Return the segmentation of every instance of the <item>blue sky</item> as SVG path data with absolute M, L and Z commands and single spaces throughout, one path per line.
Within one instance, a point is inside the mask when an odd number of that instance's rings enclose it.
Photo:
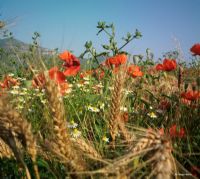
M 125 35 L 128 31 L 134 33 L 136 28 L 143 33 L 143 39 L 134 41 L 124 49 L 133 54 L 145 54 L 146 48 L 150 48 L 155 54 L 157 58 L 162 57 L 162 53 L 175 49 L 180 44 L 180 46 L 185 58 L 190 58 L 189 48 L 195 43 L 200 42 L 200 25 L 199 21 L 200 13 L 200 0 L 98 0 L 100 1 L 94 0 L 0 0 L 0 18 L 6 20 L 6 19 L 11 21 L 13 25 L 11 25 L 9 30 L 13 32 L 15 37 L 25 42 L 31 42 L 31 38 L 35 30 L 41 34 L 41 45 L 48 48 L 58 48 L 62 50 L 66 49 L 73 50 L 76 55 L 79 55 L 84 49 L 84 45 L 86 41 L 91 40 L 98 51 L 101 50 L 101 44 L 107 42 L 107 37 L 103 34 L 96 36 L 97 31 L 96 26 L 98 21 L 105 21 L 109 23 L 113 22 L 116 27 L 118 43 L 122 45 L 121 37 Z

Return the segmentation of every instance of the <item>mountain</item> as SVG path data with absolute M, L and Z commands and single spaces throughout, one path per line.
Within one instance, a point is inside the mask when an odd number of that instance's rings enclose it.
M 29 45 L 21 41 L 14 38 L 3 38 L 5 39 L 0 39 L 0 48 L 2 48 L 6 50 L 18 49 L 22 51 L 25 51 L 29 49 Z
M 30 48 L 30 44 L 25 43 L 17 39 L 13 38 L 3 38 L 5 39 L 0 39 L 0 48 L 3 48 L 4 50 L 14 52 L 12 51 L 17 50 L 19 52 L 27 52 Z M 40 47 L 39 48 L 39 49 L 42 53 L 44 55 L 52 55 L 54 52 L 54 50 L 50 50 L 46 48 Z

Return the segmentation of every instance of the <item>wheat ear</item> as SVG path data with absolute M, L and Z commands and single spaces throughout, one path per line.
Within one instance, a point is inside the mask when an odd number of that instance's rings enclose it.
M 49 142 L 51 143 L 47 144 L 53 147 L 50 149 L 55 151 L 51 151 L 59 156 L 59 157 L 64 159 L 65 163 L 68 163 L 73 169 L 74 170 L 79 171 L 84 170 L 85 166 L 81 157 L 78 153 L 73 146 L 72 142 L 71 142 L 69 133 L 67 130 L 66 125 L 67 127 L 65 114 L 64 107 L 58 87 L 54 82 L 49 80 L 46 76 L 47 80 L 46 89 L 48 97 L 49 105 L 53 120 L 55 138 L 54 142 Z
M 155 176 L 154 177 L 154 178 L 159 179 L 165 178 L 168 179 L 174 178 L 172 176 L 172 172 L 175 171 L 176 165 L 175 167 L 174 159 L 172 155 L 172 146 L 170 141 L 166 136 L 162 135 L 157 132 L 153 131 L 148 131 L 145 137 L 141 138 L 134 148 L 133 147 L 132 152 L 136 152 L 144 150 L 150 148 L 154 149 L 148 153 L 152 157 L 149 159 L 153 162 L 151 162 L 152 171 L 149 177 Z
M 79 137 L 79 138 L 73 140 L 72 142 L 74 142 L 74 145 L 84 153 L 90 158 L 95 159 L 99 159 L 103 158 L 101 156 L 92 145 L 93 144 L 89 144 L 91 143 L 85 141 L 84 139 Z
M 13 152 L 12 151 L 6 143 L 0 138 L 0 158 L 5 158 L 3 157 L 9 158 L 13 157 Z
M 18 146 L 17 143 L 21 142 L 21 143 L 27 150 L 30 155 L 33 162 L 36 178 L 40 178 L 39 175 L 38 169 L 36 163 L 37 150 L 36 149 L 36 141 L 31 131 L 31 124 L 29 123 L 21 117 L 19 113 L 18 113 L 14 110 L 13 109 L 9 102 L 9 99 L 6 97 L 1 97 L 0 100 L 0 126 L 1 132 L 0 136 L 4 141 L 12 150 L 16 158 L 22 163 L 26 170 L 28 176 L 30 175 L 28 171 L 28 169 L 23 161 L 23 158 L 20 151 Z
M 113 143 L 115 140 L 116 136 L 118 132 L 118 125 L 120 118 L 120 109 L 122 98 L 122 92 L 123 88 L 124 80 L 123 76 L 122 71 L 118 71 L 120 72 L 116 74 L 114 81 L 114 89 L 112 93 L 111 100 L 111 105 L 109 113 L 110 114 L 109 123 L 110 132 L 112 139 Z

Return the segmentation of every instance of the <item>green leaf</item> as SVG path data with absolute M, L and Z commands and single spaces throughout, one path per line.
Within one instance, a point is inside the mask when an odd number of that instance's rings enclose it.
M 102 45 L 102 46 L 105 50 L 109 50 L 110 48 L 110 46 L 106 45 Z

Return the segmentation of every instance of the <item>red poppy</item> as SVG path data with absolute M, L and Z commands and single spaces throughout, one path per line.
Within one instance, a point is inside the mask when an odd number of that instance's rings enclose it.
M 59 84 L 60 93 L 63 95 L 65 94 L 67 89 L 69 89 L 69 86 L 67 82 Z
M 200 44 L 198 43 L 199 44 L 195 44 L 191 47 L 190 51 L 194 54 L 192 55 L 200 55 Z
M 175 70 L 177 66 L 176 60 L 172 59 L 171 60 L 169 59 L 164 59 L 163 64 L 157 64 L 156 66 L 156 70 L 169 71 Z
M 121 121 L 127 123 L 129 118 L 128 112 L 123 112 L 125 113 L 121 114 Z
M 64 61 L 63 67 L 64 66 L 66 68 L 64 72 L 64 75 L 67 76 L 73 76 L 77 74 L 80 69 L 80 62 L 74 55 L 67 51 L 65 51 L 59 55 L 59 58 Z
M 170 107 L 171 105 L 169 101 L 163 100 L 162 100 L 159 105 L 158 108 L 162 110 L 166 110 L 170 109 Z
M 72 66 L 68 68 L 63 72 L 65 73 L 62 73 L 66 76 L 75 76 L 78 72 L 80 70 L 80 66 Z
M 100 68 L 96 68 L 98 69 L 95 69 L 94 74 L 96 78 L 97 76 L 97 80 L 98 78 L 99 80 L 103 78 L 105 76 L 105 72 Z
M 64 61 L 74 58 L 74 55 L 67 51 L 62 52 L 64 53 L 59 54 L 59 58 Z
M 82 78 L 83 80 L 83 78 L 91 75 L 95 72 L 92 70 L 88 70 L 80 73 L 80 78 Z
M 195 91 L 191 90 L 186 92 L 181 93 L 181 97 L 187 100 L 193 101 L 198 99 L 199 97 L 200 99 L 200 92 L 199 91 Z
M 184 128 L 180 128 L 180 130 L 178 130 L 176 124 L 175 124 L 171 126 L 169 130 L 169 133 L 170 137 L 175 138 L 173 137 L 177 137 L 181 138 L 185 137 L 185 132 Z
M 39 88 L 43 88 L 44 87 L 46 82 L 45 78 L 44 73 L 42 73 L 38 75 L 33 78 L 32 82 L 32 86 L 36 88 L 39 87 Z
M 1 88 L 5 88 L 5 84 L 1 82 L 0 81 L 0 86 Z
M 58 68 L 59 67 L 54 67 L 49 70 L 49 75 L 50 79 L 55 80 L 58 84 L 66 82 L 65 81 L 65 74 L 64 76 L 63 72 L 59 71 Z
M 9 76 L 5 76 L 4 81 L 3 79 L 3 83 L 0 83 L 1 88 L 10 88 L 12 86 L 19 86 L 20 84 L 18 80 L 13 78 Z
M 164 135 L 164 128 L 160 128 L 159 131 L 158 131 L 161 136 Z
M 140 71 L 140 67 L 135 65 L 130 65 L 128 68 L 128 74 L 135 78 L 135 77 L 139 77 L 143 76 L 143 72 Z
M 117 67 L 122 64 L 125 64 L 127 61 L 127 56 L 124 54 L 119 54 L 113 57 L 109 57 L 111 58 L 106 59 L 105 64 L 108 66 L 112 66 L 113 64 L 116 68 Z
M 199 167 L 197 166 L 192 166 L 191 168 L 191 172 L 193 176 L 200 177 L 200 165 Z
M 163 70 L 163 64 L 157 64 L 156 66 L 156 70 L 161 71 Z

